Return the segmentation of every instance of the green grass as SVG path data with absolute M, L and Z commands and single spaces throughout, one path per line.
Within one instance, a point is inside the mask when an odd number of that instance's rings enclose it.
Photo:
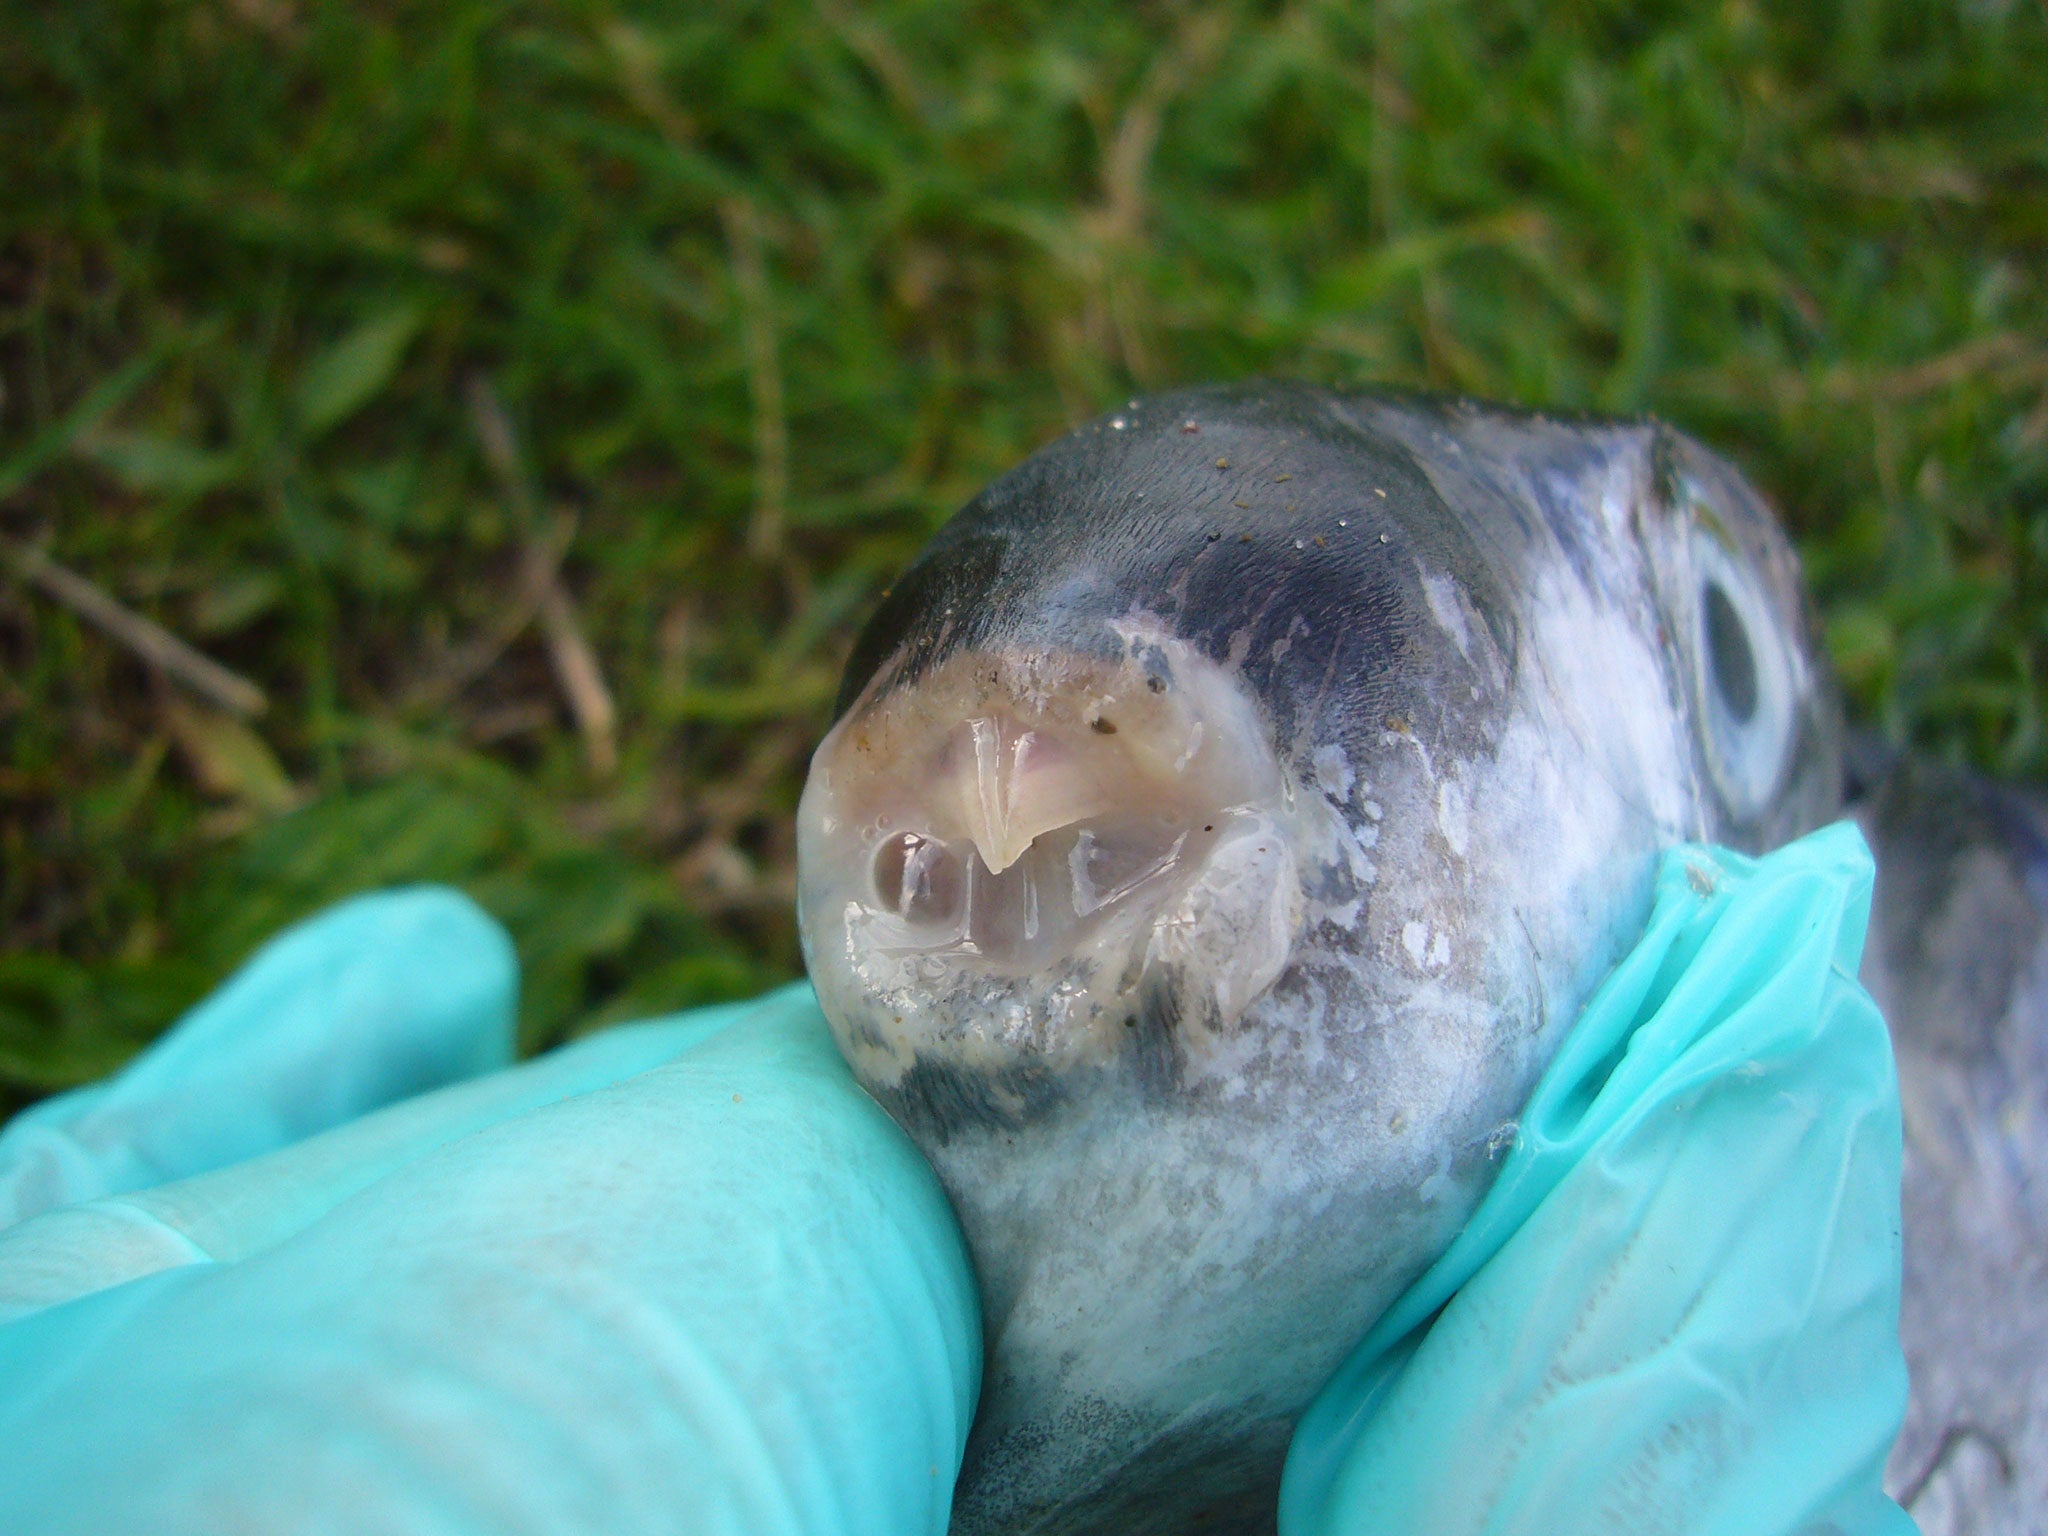
M 107 1070 L 275 926 L 352 889 L 424 877 L 459 881 L 511 924 L 527 967 L 526 1044 L 539 1047 L 597 1019 L 746 992 L 792 971 L 790 812 L 852 625 L 927 533 L 983 482 L 1068 424 L 1139 390 L 1263 371 L 1446 388 L 1535 404 L 1659 413 L 1717 443 L 1764 485 L 1796 529 L 1854 708 L 1889 733 L 2009 774 L 2048 770 L 2048 24 L 2038 0 L 1813 4 L 1425 3 L 1076 7 L 902 0 L 696 5 L 269 0 L 3 2 L 0 25 L 0 527 L 261 686 L 270 706 L 246 723 L 158 676 L 32 585 L 0 576 L 0 1093 L 15 1101 Z M 596 714 L 580 729 L 555 658 L 580 633 L 616 707 L 615 751 Z M 575 613 L 527 621 L 550 567 Z

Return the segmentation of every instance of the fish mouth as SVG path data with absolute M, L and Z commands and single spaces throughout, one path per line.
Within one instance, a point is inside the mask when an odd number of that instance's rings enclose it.
M 1225 1030 L 1278 975 L 1291 945 L 1301 901 L 1285 807 L 1293 800 L 1263 719 L 1233 675 L 1170 637 L 1127 626 L 1111 655 L 1020 647 L 963 652 L 908 683 L 880 677 L 819 746 L 799 811 L 800 921 L 814 983 L 847 1056 L 869 1087 L 896 1083 L 915 1063 L 998 1072 L 1108 1063 L 1131 1049 L 1140 1013 L 1169 1016 L 1191 1028 Z

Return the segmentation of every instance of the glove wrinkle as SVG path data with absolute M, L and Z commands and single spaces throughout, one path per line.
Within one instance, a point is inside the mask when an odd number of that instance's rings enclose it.
M 214 1257 L 183 1231 L 123 1197 L 110 1198 L 54 1209 L 0 1232 L 0 1326 L 41 1309 L 150 1274 L 185 1265 L 214 1262 Z
M 0 1230 L 49 1208 L 141 1189 L 241 1162 L 417 1094 L 503 1067 L 511 1056 L 517 985 L 516 961 L 504 930 L 461 892 L 430 885 L 355 898 L 298 925 L 266 943 L 223 985 L 112 1079 L 43 1101 L 0 1128 Z
M 148 1249 L 96 1222 L 48 1222 L 56 1210 L 0 1231 L 0 1321 L 118 1284 L 197 1253 L 226 1263 L 243 1259 L 289 1239 L 355 1194 L 432 1152 L 515 1115 L 602 1087 L 665 1062 L 716 1033 L 752 1004 L 706 1008 L 683 1016 L 612 1029 L 520 1066 L 409 1099 L 305 1140 L 218 1171 L 118 1197 L 121 1207 L 164 1229 L 166 1239 Z M 9 1272 L 17 1253 L 34 1274 L 17 1282 Z

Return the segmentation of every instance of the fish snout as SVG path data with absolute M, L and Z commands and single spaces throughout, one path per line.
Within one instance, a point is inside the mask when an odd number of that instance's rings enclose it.
M 1223 1028 L 1276 976 L 1291 941 L 1298 886 L 1281 809 L 1290 801 L 1265 722 L 1233 674 L 1185 648 L 1153 641 L 1113 658 L 1034 650 L 972 652 L 856 703 L 818 748 L 799 813 L 800 912 L 805 948 L 820 999 L 858 1073 L 888 1084 L 922 1058 L 955 1068 L 1105 1064 L 1127 1051 L 1140 1014 L 1155 1014 L 1162 985 L 1183 993 L 1170 1013 Z

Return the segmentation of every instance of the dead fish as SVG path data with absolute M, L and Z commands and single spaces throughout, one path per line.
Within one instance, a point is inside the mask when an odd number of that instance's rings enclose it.
M 955 1495 L 955 1533 L 1267 1531 L 1293 1422 L 1370 1322 L 1446 1247 L 1488 1186 L 1521 1104 L 1595 985 L 1642 929 L 1659 851 L 1689 838 L 1762 851 L 1836 817 L 1843 803 L 1843 727 L 1789 546 L 1767 508 L 1729 464 L 1656 422 L 1567 421 L 1499 408 L 1263 383 L 1148 398 L 1057 441 L 996 482 L 946 526 L 895 586 L 855 645 L 834 726 L 816 754 L 799 813 L 800 917 L 808 966 L 839 1044 L 860 1080 L 930 1156 L 962 1220 L 984 1292 L 984 1393 Z

